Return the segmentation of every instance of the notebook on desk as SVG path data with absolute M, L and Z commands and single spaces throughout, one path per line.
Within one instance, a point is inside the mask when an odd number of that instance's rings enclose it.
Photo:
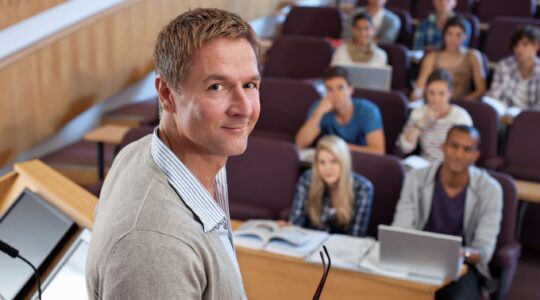
M 434 233 L 416 230 L 399 228 L 383 225 L 379 225 L 378 230 L 378 236 L 380 244 L 379 263 L 381 267 L 404 272 L 425 276 L 441 278 L 457 279 L 463 262 L 460 254 L 460 250 L 462 243 L 462 238 L 455 236 Z
M 387 91 L 391 91 L 392 71 L 392 66 L 380 66 L 376 67 L 372 66 L 356 64 L 357 65 L 347 65 L 341 66 L 348 71 L 352 86 L 358 88 L 376 90 Z

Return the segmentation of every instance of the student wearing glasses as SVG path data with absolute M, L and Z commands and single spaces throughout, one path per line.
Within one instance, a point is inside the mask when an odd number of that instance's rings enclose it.
M 301 175 L 298 182 L 289 221 L 293 224 L 302 227 L 326 231 L 332 233 L 338 233 L 365 237 L 369 222 L 373 192 L 373 185 L 369 180 L 351 170 L 351 155 L 346 143 L 336 135 L 329 135 L 321 138 L 317 143 L 315 157 L 312 169 L 308 170 Z

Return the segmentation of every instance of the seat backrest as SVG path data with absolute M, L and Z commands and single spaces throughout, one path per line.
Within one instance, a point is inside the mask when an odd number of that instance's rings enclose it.
M 496 62 L 507 56 L 512 55 L 512 51 L 510 48 L 510 39 L 514 32 L 519 28 L 525 25 L 529 25 L 540 26 L 540 20 L 528 18 L 512 17 L 497 17 L 491 21 L 489 27 L 484 44 L 483 49 L 490 61 Z M 510 1 L 509 3 L 514 3 Z
M 495 110 L 489 105 L 479 101 L 459 100 L 453 100 L 453 103 L 463 108 L 468 112 L 472 119 L 475 127 L 479 132 L 481 137 L 480 150 L 480 156 L 478 162 L 480 166 L 486 166 L 485 164 L 488 160 L 493 159 L 498 157 L 497 151 L 499 140 L 499 119 Z
M 397 90 L 405 92 L 409 91 L 408 71 L 411 65 L 410 58 L 407 54 L 408 50 L 405 46 L 400 44 L 396 44 L 380 43 L 379 46 L 382 49 L 387 53 L 388 60 L 388 64 L 392 66 L 392 82 L 391 86 L 393 90 Z
M 336 8 L 332 7 L 312 7 L 294 6 L 290 11 L 283 25 L 282 32 L 283 35 L 296 35 L 320 37 L 340 38 L 342 27 L 342 23 L 340 11 Z
M 294 144 L 289 141 L 253 136 L 249 138 L 247 149 L 242 155 L 229 157 L 227 163 L 227 176 L 229 195 L 229 199 L 231 203 L 240 203 L 263 207 L 273 211 L 275 219 L 279 217 L 279 213 L 285 208 L 290 206 L 293 200 L 295 188 L 299 175 L 299 159 L 298 152 Z
M 538 137 L 538 132 L 540 128 L 540 111 L 522 111 L 514 120 L 510 128 L 506 144 L 504 159 L 504 171 L 512 175 L 514 178 L 519 179 L 540 182 L 540 140 Z
M 305 121 L 309 108 L 314 101 L 319 98 L 319 94 L 312 84 L 297 80 L 277 78 L 263 78 L 260 87 L 260 91 L 261 113 L 255 129 L 256 132 L 261 131 L 279 134 L 292 141 L 297 132 Z
M 388 225 L 392 222 L 396 206 L 399 199 L 402 185 L 404 177 L 404 173 L 400 161 L 396 157 L 388 155 L 383 156 L 374 154 L 353 151 L 351 154 L 353 163 L 353 171 L 365 177 L 370 180 L 374 187 L 374 191 L 373 198 L 371 215 L 367 235 L 377 237 L 377 227 L 380 223 Z
M 384 128 L 386 153 L 392 153 L 395 147 L 395 143 L 407 120 L 409 112 L 406 96 L 402 92 L 394 91 L 387 92 L 363 89 L 355 89 L 353 96 L 367 99 L 377 105 L 381 113 Z
M 399 17 L 401 24 L 400 31 L 398 36 L 396 42 L 406 46 L 407 47 L 411 48 L 412 46 L 414 32 L 412 26 L 412 18 L 408 10 L 402 8 L 394 7 L 387 7 L 387 9 L 391 11 Z
M 332 49 L 330 43 L 322 38 L 294 36 L 282 36 L 276 40 L 269 51 L 267 61 L 264 68 L 263 74 L 267 77 L 276 77 L 296 79 L 307 79 L 320 78 L 330 63 L 332 55 Z
M 482 1 L 477 1 L 477 11 L 476 13 L 481 23 L 490 22 L 495 18 L 499 16 L 510 16 L 528 18 L 533 18 L 536 12 L 536 0 L 515 0 L 511 1 L 505 0 L 486 0 Z
M 403 9 L 407 11 L 411 11 L 412 7 L 413 0 L 388 0 L 386 4 L 387 7 L 391 7 Z M 368 1 L 366 0 L 358 0 L 357 2 L 357 6 L 367 6 Z
M 153 126 L 142 126 L 134 128 L 133 128 L 126 132 L 120 143 L 115 146 L 114 151 L 114 155 L 116 156 L 124 147 L 133 142 L 147 135 L 152 133 L 155 127 Z
M 504 245 L 515 241 L 516 223 L 518 200 L 518 196 L 516 186 L 514 180 L 510 175 L 495 171 L 489 170 L 489 174 L 497 180 L 502 187 L 503 195 L 503 212 L 500 230 L 497 241 L 497 249 Z

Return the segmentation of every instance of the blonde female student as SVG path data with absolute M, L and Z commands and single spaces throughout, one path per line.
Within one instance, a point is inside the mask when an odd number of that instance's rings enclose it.
M 292 224 L 302 227 L 326 231 L 332 233 L 339 233 L 365 237 L 370 217 L 373 192 L 373 186 L 370 181 L 358 174 L 351 172 L 351 155 L 346 143 L 340 137 L 333 135 L 321 137 L 317 144 L 314 163 L 312 169 L 305 171 L 301 176 L 297 184 L 295 196 L 289 220 Z

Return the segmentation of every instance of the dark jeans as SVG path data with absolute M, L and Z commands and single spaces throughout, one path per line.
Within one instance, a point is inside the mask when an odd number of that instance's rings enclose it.
M 468 272 L 457 281 L 451 283 L 445 287 L 438 291 L 436 293 L 435 299 L 440 300 L 447 300 L 452 299 L 467 300 L 480 299 L 481 277 L 475 267 L 471 265 L 468 265 Z

